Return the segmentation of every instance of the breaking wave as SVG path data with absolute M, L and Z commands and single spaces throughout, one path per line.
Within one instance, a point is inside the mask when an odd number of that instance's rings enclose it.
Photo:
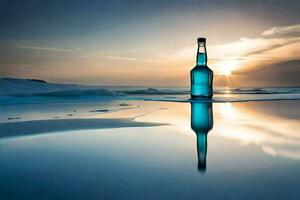
M 172 89 L 153 89 L 155 88 L 122 90 L 105 89 L 94 89 L 86 90 L 82 89 L 78 90 L 67 90 L 30 94 L 17 94 L 10 96 L 0 96 L 0 104 L 25 104 L 67 101 L 85 101 L 120 100 L 133 100 L 154 101 L 177 102 L 193 102 L 194 100 L 190 99 L 189 91 L 185 89 L 178 90 Z M 235 88 L 237 89 L 225 90 L 219 89 L 215 90 L 213 99 L 208 99 L 196 100 L 198 102 L 213 102 L 217 103 L 232 102 L 267 101 L 286 100 L 300 100 L 300 90 L 296 88 L 248 89 Z
M 39 92 L 12 94 L 7 96 L 20 97 L 28 97 L 32 96 L 47 97 L 57 97 L 57 98 L 61 97 L 65 98 L 66 97 L 84 97 L 93 96 L 106 97 L 129 96 L 147 96 L 156 95 L 166 96 L 166 95 L 170 96 L 174 96 L 174 98 L 179 95 L 189 95 L 189 89 L 175 89 L 177 88 L 165 89 L 150 88 L 142 89 L 112 89 L 100 88 L 98 89 L 82 89 L 62 90 L 46 92 Z M 214 95 L 234 95 L 238 94 L 243 95 L 253 95 L 257 94 L 261 95 L 266 94 L 266 95 L 275 94 L 300 94 L 300 88 L 235 88 L 231 89 L 225 88 L 226 89 L 218 88 L 214 90 Z
M 71 97 L 92 96 L 117 96 L 140 95 L 148 95 L 146 96 L 153 95 L 189 95 L 190 90 L 186 89 L 174 89 L 176 88 L 168 89 L 147 88 L 145 89 L 125 89 L 121 90 L 115 89 L 109 89 L 102 88 L 98 89 L 90 89 L 68 90 L 62 90 L 51 92 L 43 92 L 32 94 L 25 94 L 27 95 L 20 94 L 16 94 L 12 96 L 33 96 L 56 97 Z M 222 89 L 218 88 L 214 90 L 214 94 L 233 94 L 231 95 L 238 94 L 295 94 L 300 93 L 300 88 L 244 88 Z

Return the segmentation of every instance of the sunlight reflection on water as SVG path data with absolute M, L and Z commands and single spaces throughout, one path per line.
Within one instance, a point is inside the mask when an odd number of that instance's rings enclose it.
M 281 110 L 293 109 L 293 105 L 291 106 L 285 102 L 269 102 L 267 103 L 224 103 L 214 104 L 214 115 L 215 125 L 211 134 L 221 137 L 239 142 L 242 145 L 247 145 L 254 144 L 260 146 L 263 152 L 273 156 L 280 156 L 292 159 L 300 159 L 300 136 L 298 133 L 300 126 L 299 120 L 287 118 L 280 115 L 283 111 Z M 129 117 L 136 117 L 136 121 L 155 122 L 163 122 L 171 124 L 186 132 L 190 132 L 190 105 L 183 103 L 167 103 L 159 102 L 155 103 L 156 106 L 166 108 L 164 109 L 151 109 L 153 102 L 142 102 L 142 108 L 123 111 L 102 115 L 100 117 L 110 117 L 123 116 L 124 114 Z M 271 108 L 276 111 L 276 114 L 264 111 L 263 106 Z M 282 105 L 286 103 L 285 107 L 275 107 L 278 105 Z M 256 105 L 264 105 L 258 108 Z

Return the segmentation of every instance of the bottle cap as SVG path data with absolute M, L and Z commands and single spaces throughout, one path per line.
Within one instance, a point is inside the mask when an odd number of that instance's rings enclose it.
M 206 42 L 206 38 L 199 38 L 197 39 L 198 43 L 205 43 Z

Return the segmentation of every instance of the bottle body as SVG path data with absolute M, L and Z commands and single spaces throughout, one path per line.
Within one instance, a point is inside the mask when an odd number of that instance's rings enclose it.
M 206 39 L 204 38 L 198 38 L 198 44 L 196 62 L 196 66 L 192 69 L 190 74 L 191 84 L 191 91 L 190 91 L 192 99 L 203 98 L 211 98 L 213 95 L 213 88 L 212 90 L 213 82 L 213 72 L 207 65 L 207 58 L 206 43 Z
M 191 96 L 193 99 L 202 98 L 212 98 L 213 94 L 213 87 L 212 89 L 213 81 L 213 71 L 207 66 L 201 66 L 197 65 L 192 69 L 190 74 L 191 82 Z

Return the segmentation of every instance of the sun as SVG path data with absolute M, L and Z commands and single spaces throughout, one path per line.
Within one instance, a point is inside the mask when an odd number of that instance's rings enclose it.
M 222 75 L 229 76 L 233 73 L 232 72 L 230 69 L 222 69 L 219 73 Z
M 226 76 L 230 76 L 232 72 L 230 70 L 226 70 L 223 72 L 221 73 Z
M 218 71 L 220 75 L 228 76 L 232 75 L 232 71 L 237 68 L 238 68 L 239 64 L 239 61 L 234 59 L 230 60 L 224 60 L 218 63 L 217 66 L 218 66 L 218 70 L 216 71 Z

